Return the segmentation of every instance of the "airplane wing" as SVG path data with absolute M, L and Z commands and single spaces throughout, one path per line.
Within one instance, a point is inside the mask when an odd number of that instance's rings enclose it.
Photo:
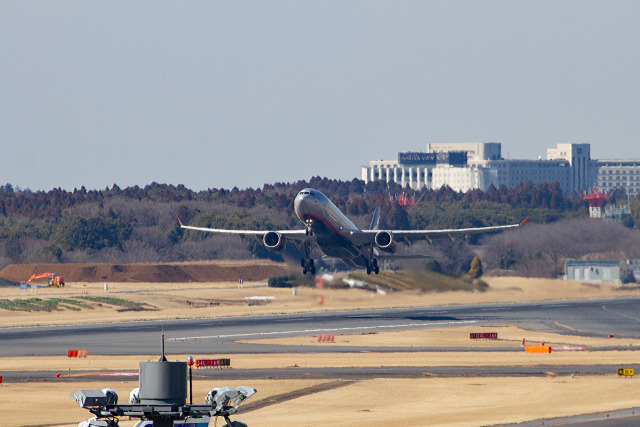
M 183 225 L 179 218 L 178 220 L 181 228 L 186 229 L 224 235 L 229 235 L 243 237 L 254 237 L 260 240 L 264 239 L 264 236 L 269 233 L 275 233 L 294 243 L 302 243 L 309 240 L 310 238 L 306 230 L 281 230 L 277 231 L 243 230 L 216 229 L 210 228 L 189 226 Z
M 529 221 L 529 216 L 520 223 L 500 226 L 496 226 L 456 229 L 422 230 L 362 230 L 351 238 L 353 241 L 357 240 L 360 245 L 370 244 L 375 235 L 380 232 L 390 233 L 396 242 L 402 242 L 410 245 L 414 242 L 424 240 L 430 243 L 433 239 L 444 238 L 448 238 L 452 240 L 456 237 L 500 231 L 522 227 Z
M 488 233 L 505 230 L 518 228 L 524 226 L 529 219 L 529 217 L 519 223 L 515 224 L 500 226 L 481 227 L 460 229 L 423 230 L 416 230 L 390 231 L 399 241 L 407 241 L 412 242 L 420 240 L 425 240 L 430 241 L 431 239 L 444 238 L 454 239 L 454 237 L 458 237 L 476 234 Z

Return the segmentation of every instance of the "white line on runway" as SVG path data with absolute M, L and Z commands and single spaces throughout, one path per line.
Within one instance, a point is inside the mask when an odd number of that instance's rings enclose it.
M 459 321 L 441 322 L 419 323 L 414 323 L 394 325 L 366 326 L 356 327 L 332 328 L 313 329 L 282 331 L 265 332 L 249 333 L 226 334 L 203 336 L 184 337 L 166 338 L 166 341 L 173 341 L 196 340 L 222 338 L 235 338 L 269 336 L 291 334 L 307 334 L 321 332 L 347 332 L 360 330 L 387 329 L 411 327 L 425 327 L 436 326 L 457 325 L 477 323 L 479 321 Z

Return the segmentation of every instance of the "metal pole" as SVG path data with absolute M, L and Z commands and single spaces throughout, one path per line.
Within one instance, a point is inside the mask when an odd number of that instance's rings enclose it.
M 192 399 L 192 367 L 194 363 L 193 355 L 189 355 L 187 360 L 187 364 L 189 369 L 189 390 L 190 402 L 191 406 L 193 404 Z
M 192 366 L 189 366 L 189 388 L 190 388 L 189 392 L 190 400 L 190 404 L 193 404 L 192 397 L 193 399 L 192 388 Z

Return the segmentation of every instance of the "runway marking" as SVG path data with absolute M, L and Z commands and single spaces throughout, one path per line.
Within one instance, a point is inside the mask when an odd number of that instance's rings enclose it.
M 580 330 L 579 330 L 559 323 L 554 321 L 554 325 L 555 324 L 558 326 L 571 330 L 575 332 L 585 332 Z
M 632 316 L 621 313 L 618 312 L 607 308 L 605 305 L 602 305 L 602 309 L 605 311 L 607 311 L 615 314 L 635 321 L 640 322 L 640 319 L 636 318 Z
M 88 376 L 139 376 L 139 372 L 129 371 L 131 372 L 88 372 L 62 375 L 62 377 L 67 378 L 81 377 Z
M 180 337 L 166 338 L 165 341 L 173 341 L 196 340 L 206 339 L 227 338 L 235 338 L 272 336 L 290 334 L 299 334 L 303 335 L 321 332 L 345 332 L 362 330 L 389 329 L 411 327 L 421 327 L 445 325 L 457 325 L 477 323 L 479 321 L 474 320 L 470 321 L 459 321 L 441 322 L 419 323 L 413 323 L 394 325 L 365 326 L 355 327 L 333 328 L 326 328 L 282 331 L 247 333 L 210 335 L 206 336 Z
M 109 372 L 105 372 L 103 373 L 99 373 L 94 375 L 103 376 L 139 376 L 139 372 L 112 372 L 114 373 Z

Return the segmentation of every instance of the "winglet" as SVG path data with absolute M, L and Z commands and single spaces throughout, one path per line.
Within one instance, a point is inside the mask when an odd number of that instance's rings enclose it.
M 183 227 L 183 225 L 179 217 L 177 218 L 179 223 L 180 227 Z
M 522 227 L 523 226 L 529 221 L 530 217 L 528 216 L 518 225 Z

